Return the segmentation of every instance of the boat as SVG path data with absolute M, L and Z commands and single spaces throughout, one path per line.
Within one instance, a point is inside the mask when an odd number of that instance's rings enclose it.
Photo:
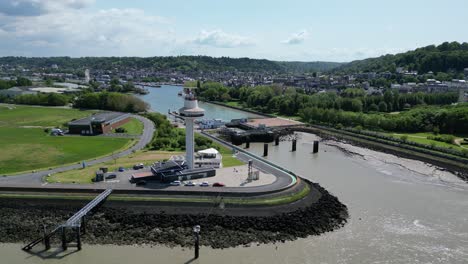
M 178 96 L 182 96 L 183 94 L 183 92 L 181 90 L 178 94 Z

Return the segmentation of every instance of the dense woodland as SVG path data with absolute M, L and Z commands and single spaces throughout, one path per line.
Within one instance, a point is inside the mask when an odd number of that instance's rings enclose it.
M 468 134 L 468 104 L 461 104 L 457 106 L 450 106 L 458 100 L 458 94 L 453 92 L 443 93 L 425 93 L 399 94 L 397 90 L 387 89 L 383 95 L 366 95 L 364 90 L 359 88 L 348 88 L 339 94 L 333 93 L 327 93 L 305 94 L 302 89 L 285 88 L 278 86 L 267 86 L 232 88 L 213 82 L 200 84 L 197 92 L 202 99 L 211 101 L 236 102 L 239 106 L 263 112 L 289 116 L 300 116 L 305 122 L 347 126 L 360 126 L 369 129 L 408 132 L 418 132 L 423 131 Z
M 59 66 L 61 72 L 67 71 L 73 73 L 78 72 L 82 74 L 83 70 L 87 68 L 104 70 L 127 69 L 131 68 L 138 69 L 151 69 L 157 71 L 175 70 L 183 73 L 188 72 L 213 71 L 216 72 L 224 71 L 255 72 L 304 72 L 327 71 L 340 65 L 339 63 L 325 62 L 279 62 L 262 59 L 236 58 L 222 57 L 218 58 L 206 56 L 171 56 L 167 57 L 149 57 L 145 58 L 137 57 L 84 57 L 80 58 L 60 57 L 37 58 L 19 57 L 4 57 L 0 58 L 0 65 L 20 66 L 30 68 L 43 68 L 48 72 L 58 71 L 49 67 L 54 64 Z
M 417 71 L 421 74 L 431 71 L 435 73 L 439 72 L 456 74 L 462 72 L 464 68 L 468 68 L 468 43 L 446 42 L 438 46 L 432 45 L 424 47 L 411 51 L 394 55 L 387 55 L 376 58 L 372 58 L 351 62 L 334 69 L 334 72 L 348 73 L 369 72 L 389 72 L 394 73 L 397 67 L 402 67 L 410 71 Z

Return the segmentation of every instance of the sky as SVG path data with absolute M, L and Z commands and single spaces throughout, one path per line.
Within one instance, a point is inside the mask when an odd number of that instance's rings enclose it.
M 344 62 L 411 50 L 418 47 L 450 41 L 468 42 L 468 0 L 435 1 L 431 0 L 397 0 L 387 1 L 365 0 L 320 0 L 169 0 L 0 0 L 0 56 L 25 56 L 29 57 L 62 56 L 80 57 L 87 56 L 139 56 L 143 57 L 160 56 L 198 55 L 260 58 L 285 61 L 331 61 Z

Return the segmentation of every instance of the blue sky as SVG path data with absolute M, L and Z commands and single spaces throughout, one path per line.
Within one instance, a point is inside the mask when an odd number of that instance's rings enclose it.
M 445 41 L 468 42 L 468 1 L 460 0 L 434 1 L 410 0 L 376 1 L 364 0 L 340 1 L 290 0 L 286 1 L 246 0 L 227 1 L 215 0 L 133 0 L 0 0 L 0 56 L 145 56 L 200 55 L 261 58 L 276 60 L 323 61 L 348 61 L 404 51 L 431 44 L 439 44 Z

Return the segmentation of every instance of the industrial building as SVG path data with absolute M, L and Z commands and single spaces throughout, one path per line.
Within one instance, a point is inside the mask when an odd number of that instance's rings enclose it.
M 68 123 L 69 133 L 71 134 L 92 135 L 105 134 L 110 132 L 114 129 L 117 128 L 130 121 L 130 115 L 125 113 L 111 112 L 104 112 L 102 113 L 97 113 L 91 116 L 84 118 L 72 121 Z

